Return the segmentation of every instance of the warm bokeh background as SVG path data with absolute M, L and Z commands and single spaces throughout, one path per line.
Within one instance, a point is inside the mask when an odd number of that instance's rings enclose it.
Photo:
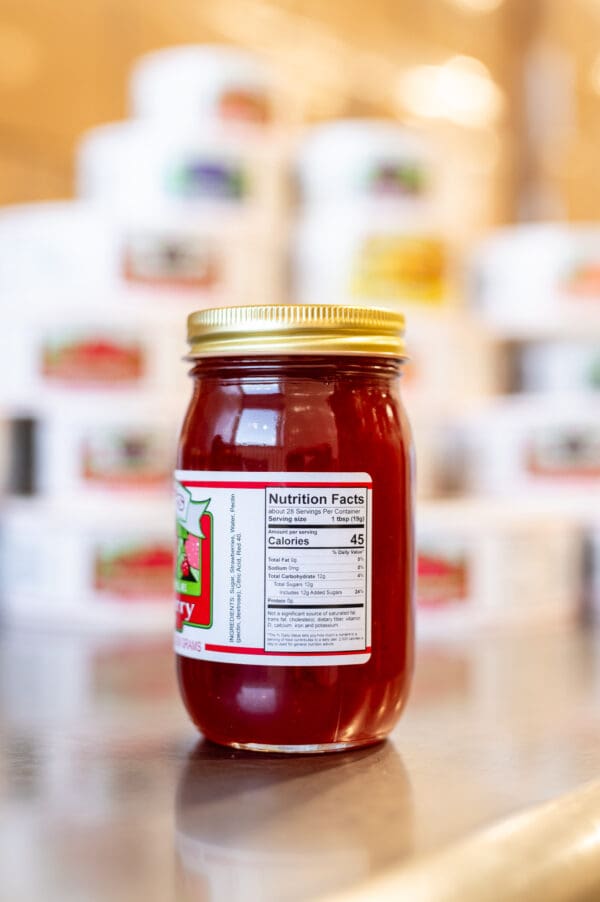
M 548 215 L 594 218 L 600 205 L 600 183 L 595 179 L 597 136 L 600 129 L 600 69 L 597 36 L 600 25 L 600 4 L 595 0 L 401 0 L 373 0 L 367 7 L 358 0 L 268 2 L 264 0 L 223 0 L 197 3 L 192 0 L 84 0 L 2 0 L 0 7 L 0 203 L 7 203 L 68 196 L 72 192 L 74 148 L 78 134 L 94 124 L 124 117 L 127 108 L 126 75 L 134 58 L 154 48 L 184 42 L 221 42 L 238 44 L 264 54 L 275 66 L 295 97 L 298 118 L 312 120 L 354 113 L 388 113 L 416 117 L 409 98 L 416 95 L 413 78 L 418 67 L 457 63 L 446 81 L 456 109 L 442 96 L 441 110 L 449 116 L 423 119 L 430 129 L 443 136 L 447 152 L 459 160 L 462 180 L 485 184 L 487 189 L 471 216 L 479 224 Z M 470 93 L 470 105 L 459 101 L 457 91 Z
M 600 469 L 600 0 L 57 0 L 0 0 L 0 807 L 0 895 L 2 899 L 260 902 L 302 902 L 366 879 L 593 778 L 600 771 L 600 644 Z M 280 301 L 375 304 L 405 311 L 410 357 L 401 382 L 417 448 L 417 665 L 411 701 L 390 742 L 372 750 L 318 759 L 279 756 L 255 759 L 200 742 L 178 699 L 172 654 L 173 573 L 199 572 L 199 536 L 173 528 L 172 481 L 175 442 L 190 391 L 183 362 L 186 314 L 203 306 Z M 133 116 L 127 95 L 132 66 L 152 50 L 186 44 L 225 44 L 251 52 L 275 70 L 272 88 L 281 101 L 271 124 L 247 128 L 220 107 L 224 88 L 185 76 L 147 123 Z M 223 417 L 221 448 L 247 445 L 265 462 L 287 423 L 276 387 L 240 395 L 240 416 Z M 238 708 L 275 698 L 283 723 L 293 716 L 285 681 L 256 680 L 257 667 L 241 667 Z M 339 731 L 343 705 L 372 705 L 375 695 L 346 699 L 327 666 L 321 684 Z M 393 119 L 392 126 L 371 123 L 312 130 L 311 125 L 351 117 Z M 311 165 L 297 166 L 313 138 L 334 144 Z M 564 871 L 583 873 L 569 842 L 555 855 Z M 530 855 L 536 875 L 557 873 L 546 841 L 542 857 Z M 506 875 L 527 879 L 517 861 L 494 855 Z M 589 862 L 599 846 L 592 817 L 584 847 Z M 424 153 L 406 150 L 417 131 L 425 134 Z M 121 125 L 88 135 L 89 128 L 117 120 Z M 187 120 L 173 105 L 188 96 Z

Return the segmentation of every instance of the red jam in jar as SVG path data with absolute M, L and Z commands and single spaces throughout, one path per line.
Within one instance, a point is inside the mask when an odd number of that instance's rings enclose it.
M 393 312 L 353 307 L 292 305 L 225 308 L 192 313 L 187 326 L 194 390 L 182 430 L 175 477 L 177 530 L 175 647 L 180 691 L 192 720 L 207 738 L 225 745 L 261 751 L 318 752 L 363 746 L 383 739 L 394 726 L 407 699 L 413 662 L 413 458 L 410 430 L 398 393 L 403 352 L 404 317 Z

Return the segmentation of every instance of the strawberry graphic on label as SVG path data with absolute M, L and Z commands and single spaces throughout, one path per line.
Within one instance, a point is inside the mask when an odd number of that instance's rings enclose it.
M 177 546 L 175 576 L 175 588 L 178 596 L 192 596 L 201 600 L 205 595 L 208 603 L 211 591 L 211 581 L 212 515 L 208 510 L 209 500 L 194 500 L 185 487 L 179 486 L 176 495 L 177 523 Z
M 183 543 L 188 566 L 197 570 L 200 570 L 200 561 L 199 557 L 200 553 L 200 541 L 199 537 L 191 534 L 190 533 Z
M 189 532 L 182 524 L 177 523 L 177 532 L 176 588 L 178 592 L 183 592 L 187 594 L 198 594 L 200 585 L 200 561 L 199 557 L 200 537 Z
M 177 482 L 175 499 L 176 513 L 177 545 L 175 567 L 175 597 L 176 630 L 181 631 L 184 626 L 208 629 L 212 623 L 212 548 L 213 522 L 212 513 L 208 510 L 210 499 L 194 498 L 188 488 Z

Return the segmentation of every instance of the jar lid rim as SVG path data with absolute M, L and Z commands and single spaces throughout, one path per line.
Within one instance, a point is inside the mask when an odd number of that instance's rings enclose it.
M 187 336 L 190 349 L 188 359 L 214 356 L 300 354 L 357 355 L 402 358 L 406 357 L 404 340 L 405 320 L 403 313 L 383 308 L 330 304 L 277 304 L 222 307 L 209 308 L 191 313 L 187 321 Z

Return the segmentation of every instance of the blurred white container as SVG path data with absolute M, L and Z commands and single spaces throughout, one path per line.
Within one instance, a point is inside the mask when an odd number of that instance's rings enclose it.
M 43 311 L 24 311 L 20 319 L 6 317 L 0 366 L 0 402 L 11 407 L 43 404 L 47 400 L 76 396 L 87 397 L 88 404 L 101 393 L 108 393 L 113 400 L 123 393 L 154 391 L 166 393 L 181 391 L 185 383 L 185 368 L 181 359 L 184 348 L 185 320 L 179 315 L 161 316 L 149 310 L 142 317 L 122 307 L 107 304 L 103 309 L 92 310 L 50 307 Z
M 140 209 L 136 207 L 117 213 L 87 202 L 76 201 L 10 207 L 0 213 L 0 306 L 19 315 L 21 303 L 42 308 L 69 301 L 82 307 L 105 306 L 107 301 L 143 309 L 151 303 L 177 310 L 181 316 L 202 306 L 248 303 L 260 297 L 264 303 L 280 299 L 283 279 L 280 239 L 269 238 L 266 228 L 252 218 L 239 217 L 232 209 L 209 212 L 174 211 L 167 206 Z
M 75 201 L 65 201 L 9 206 L 0 210 L 0 304 L 5 316 L 23 304 L 49 303 L 48 297 L 77 298 L 83 306 L 98 298 L 103 298 L 115 288 L 114 237 L 106 218 L 86 203 Z
M 292 296 L 298 303 L 347 303 L 389 305 L 412 303 L 430 306 L 438 306 L 448 301 L 448 270 L 446 247 L 426 214 L 410 214 L 382 206 L 354 204 L 321 210 L 306 211 L 299 221 L 293 238 L 292 257 Z
M 282 215 L 285 201 L 283 164 L 276 145 L 261 139 L 243 141 L 185 121 L 166 123 L 149 120 L 132 120 L 103 125 L 88 131 L 81 140 L 76 154 L 77 188 L 81 197 L 119 209 L 137 209 L 142 212 L 153 206 L 170 205 L 174 211 L 206 209 L 253 213 L 267 221 Z
M 521 389 L 525 392 L 575 392 L 579 391 L 586 392 L 600 391 L 600 334 L 596 340 L 537 342 L 530 342 L 521 346 L 518 351 Z
M 41 411 L 37 426 L 36 459 L 37 471 L 35 483 L 39 492 L 58 500 L 76 497 L 81 499 L 86 492 L 91 497 L 107 497 L 109 492 L 120 496 L 128 493 L 165 495 L 171 491 L 177 440 L 187 400 L 183 397 L 159 398 L 121 398 L 118 403 L 88 403 L 74 398 L 69 404 L 49 405 Z
M 350 119 L 333 121 L 310 129 L 300 146 L 297 162 L 298 181 L 302 201 L 307 204 L 322 205 L 367 200 L 405 205 L 410 210 L 423 201 L 429 187 L 431 158 L 427 145 L 422 138 L 391 120 Z
M 234 304 L 267 303 L 281 302 L 284 287 L 283 228 L 277 235 L 271 234 L 265 222 L 237 215 L 232 211 L 174 213 L 172 209 L 161 211 L 157 209 L 151 217 L 148 212 L 130 213 L 126 223 L 120 223 L 116 260 L 124 302 L 144 307 L 149 301 L 160 302 L 185 314 L 207 306 L 226 306 Z
M 277 93 L 275 75 L 260 58 L 242 49 L 224 45 L 182 45 L 162 49 L 143 56 L 133 66 L 130 83 L 130 102 L 133 115 L 163 120 L 182 119 L 201 125 L 219 123 L 229 126 L 263 128 L 273 120 L 277 106 Z
M 465 446 L 464 470 L 466 486 L 470 490 L 494 495 L 527 492 L 541 496 L 550 493 L 554 498 L 564 495 L 575 502 L 578 496 L 584 497 L 600 491 L 600 400 L 582 395 L 565 395 L 550 397 L 536 395 L 514 397 L 491 402 L 482 410 L 467 416 L 463 422 Z
M 419 638 L 445 638 L 483 628 L 516 627 L 568 621 L 579 615 L 583 581 L 581 532 L 570 518 L 558 514 L 554 517 L 521 504 L 519 498 L 501 505 L 478 500 L 423 503 L 417 511 L 417 634 Z
M 401 386 L 404 399 L 411 412 L 434 405 L 459 404 L 470 398 L 479 398 L 493 394 L 501 388 L 504 380 L 503 367 L 503 356 L 491 334 L 475 319 L 460 311 L 412 309 L 406 319 L 406 336 L 408 359 L 404 366 Z
M 85 501 L 61 506 L 38 500 L 14 501 L 4 506 L 0 523 L 2 539 L 0 543 L 0 604 L 4 620 L 39 626 L 132 628 L 137 632 L 166 628 L 172 615 L 173 535 L 172 526 L 173 512 L 170 502 L 138 498 L 134 503 L 113 499 L 108 503 Z
M 456 441 L 456 434 L 452 426 L 452 419 L 449 411 L 433 406 L 423 407 L 411 403 L 412 399 L 406 405 L 411 425 L 415 449 L 416 467 L 416 491 L 419 499 L 429 499 L 442 497 L 456 493 L 459 469 L 462 463 L 461 448 Z
M 586 336 L 590 327 L 600 331 L 600 225 L 536 224 L 512 226 L 499 230 L 484 242 L 474 255 L 472 263 L 472 301 L 477 310 L 487 321 L 505 334 L 519 337 L 553 335 L 562 329 L 574 335 Z

